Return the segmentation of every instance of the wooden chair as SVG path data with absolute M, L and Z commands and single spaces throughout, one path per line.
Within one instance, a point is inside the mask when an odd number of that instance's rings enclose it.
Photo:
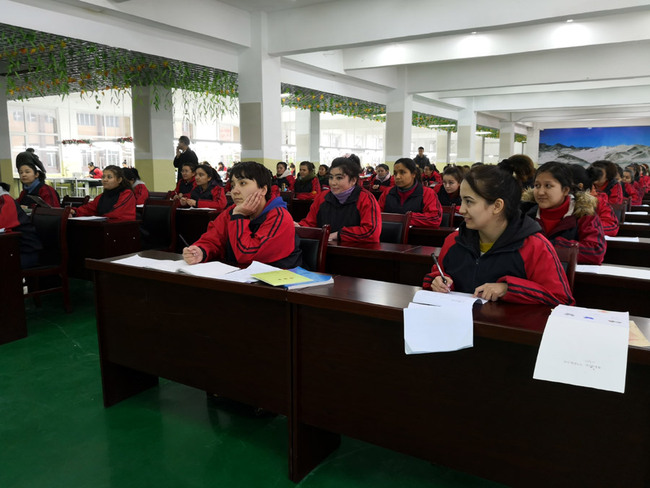
M 454 227 L 454 219 L 456 211 L 456 205 L 452 205 L 450 206 L 442 206 L 442 219 L 440 227 Z
M 574 282 L 579 246 L 578 242 L 572 242 L 571 247 L 562 247 L 554 246 L 555 250 L 567 276 L 570 288 L 573 293 Z
M 142 249 L 153 249 L 171 252 L 176 252 L 177 242 L 176 219 L 176 210 L 180 204 L 180 200 L 167 200 L 153 199 L 149 198 L 145 202 L 143 209 L 141 230 L 142 244 Z
M 36 207 L 32 212 L 32 222 L 43 245 L 43 250 L 40 255 L 39 266 L 23 269 L 21 273 L 28 287 L 28 292 L 25 296 L 34 298 L 36 305 L 40 306 L 40 296 L 47 293 L 62 292 L 64 300 L 64 308 L 67 313 L 72 312 L 69 289 L 68 268 L 67 223 L 71 211 L 71 207 L 57 208 L 50 208 Z M 45 277 L 51 278 L 46 287 L 42 288 Z
M 165 192 L 156 192 L 150 191 L 149 194 L 149 199 L 156 200 L 163 200 L 171 198 L 170 193 L 173 197 L 173 191 Z
M 63 207 L 68 207 L 77 208 L 87 203 L 91 198 L 87 195 L 83 197 L 78 197 L 67 195 L 65 195 L 61 202 Z
M 619 222 L 619 224 L 623 224 L 625 221 L 625 214 L 627 207 L 625 203 L 617 204 L 612 203 L 610 205 L 612 208 Z
M 387 213 L 382 213 L 382 231 L 380 237 L 380 242 L 395 243 L 399 243 L 404 244 L 408 243 L 408 235 L 410 227 L 411 213 L 410 211 L 405 214 Z
M 629 197 L 625 197 L 624 199 L 623 197 L 623 205 L 625 205 L 625 211 L 631 211 L 631 200 Z
M 326 257 L 327 245 L 330 233 L 330 226 L 325 224 L 322 228 L 296 227 L 295 230 L 300 239 L 300 247 L 302 251 L 303 267 L 311 271 L 320 272 L 325 272 L 326 262 Z

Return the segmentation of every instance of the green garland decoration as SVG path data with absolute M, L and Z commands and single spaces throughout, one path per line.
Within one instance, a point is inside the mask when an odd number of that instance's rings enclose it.
M 428 128 L 451 132 L 457 132 L 457 121 L 455 120 L 417 112 L 413 112 L 412 117 L 412 125 L 416 127 Z M 437 126 L 435 127 L 429 127 L 431 126 Z
M 385 121 L 385 113 L 386 109 L 384 105 L 359 99 L 355 99 L 307 88 L 286 84 L 282 84 L 281 90 L 282 96 L 281 102 L 283 106 L 333 114 L 339 114 L 354 117 L 379 121 Z
M 101 104 L 100 95 L 110 94 L 113 103 L 119 104 L 124 94 L 129 94 L 131 86 L 152 86 L 152 104 L 157 111 L 160 107 L 171 108 L 173 104 L 173 91 L 181 89 L 185 113 L 191 109 L 205 118 L 216 118 L 225 113 L 236 113 L 238 88 L 237 74 L 216 69 L 79 40 L 12 26 L 0 23 L 0 74 L 6 74 L 6 91 L 8 99 L 21 100 L 52 95 L 64 96 L 77 92 L 84 96 L 95 97 L 97 105 Z

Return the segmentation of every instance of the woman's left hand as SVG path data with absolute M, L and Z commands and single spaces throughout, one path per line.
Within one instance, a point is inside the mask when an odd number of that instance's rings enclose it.
M 485 283 L 475 289 L 474 294 L 475 297 L 484 299 L 490 301 L 495 301 L 504 296 L 507 292 L 508 287 L 506 283 Z

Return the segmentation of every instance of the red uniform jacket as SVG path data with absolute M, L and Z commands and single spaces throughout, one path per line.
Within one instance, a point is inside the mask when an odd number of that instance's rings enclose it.
M 39 185 L 35 194 L 52 207 L 61 207 L 60 203 L 60 199 L 58 194 L 54 188 L 50 186 L 45 184 Z M 27 193 L 24 189 L 20 194 L 17 200 L 21 205 L 26 205 L 31 208 L 36 207 L 34 206 L 38 205 L 30 200 L 29 202 L 22 200 L 26 197 Z
M 357 185 L 344 204 L 340 204 L 330 190 L 319 193 L 314 201 L 306 218 L 300 221 L 300 225 L 306 227 L 321 227 L 326 224 L 330 224 L 332 233 L 337 232 L 342 242 L 379 242 L 382 227 L 381 218 L 381 210 L 377 201 L 373 194 Z
M 203 191 L 201 187 L 195 187 L 188 198 L 196 200 L 196 208 L 210 208 L 221 211 L 227 207 L 227 201 L 224 188 L 217 184 L 216 184 Z
M 149 197 L 149 192 L 145 184 L 141 182 L 142 183 L 137 183 L 133 187 L 133 191 L 136 198 L 136 205 L 140 205 L 144 204 Z
M 602 187 L 596 189 L 600 192 L 603 192 L 608 195 L 609 203 L 614 204 L 619 204 L 623 203 L 623 194 L 621 185 L 617 182 L 608 182 Z
M 299 177 L 294 183 L 294 197 L 299 200 L 314 200 L 316 196 L 321 190 L 320 183 L 317 176 L 311 179 L 311 182 L 302 183 Z M 306 188 L 309 191 L 305 191 Z
M 601 221 L 604 232 L 606 236 L 616 236 L 619 230 L 619 222 L 617 217 L 608 201 L 607 195 L 603 193 L 598 193 L 594 195 L 598 200 L 597 213 Z
M 253 260 L 269 264 L 280 261 L 296 252 L 295 231 L 293 220 L 286 207 L 286 203 L 278 196 L 267 203 L 262 214 L 252 221 L 241 215 L 231 215 L 235 205 L 230 206 L 208 225 L 208 229 L 194 245 L 200 247 L 204 252 L 204 261 L 221 260 L 227 260 L 228 254 L 233 253 L 237 263 L 241 265 L 249 265 Z M 259 226 L 255 231 L 251 230 L 251 225 Z
M 102 215 L 112 220 L 136 220 L 136 200 L 133 191 L 126 189 L 120 193 L 117 203 L 114 205 L 112 210 Z M 74 216 L 98 216 L 97 207 L 103 195 L 103 193 L 88 203 L 77 208 Z
M 382 212 L 401 213 L 403 214 L 410 210 L 412 212 L 411 217 L 411 225 L 417 227 L 423 227 L 438 228 L 442 220 L 442 208 L 437 195 L 433 189 L 418 183 L 419 187 L 415 188 L 413 193 L 406 200 L 402 206 L 397 187 L 392 188 L 391 190 L 382 194 L 379 200 L 379 205 Z
M 195 178 L 194 177 L 188 182 L 186 182 L 182 179 L 178 180 L 176 187 L 173 191 L 174 195 L 183 196 L 189 196 L 193 190 L 196 186 Z M 227 191 L 229 191 L 229 187 L 227 185 Z
M 93 170 L 89 171 L 89 177 L 95 179 L 100 179 L 103 177 L 103 173 L 101 169 L 97 167 L 96 166 Z

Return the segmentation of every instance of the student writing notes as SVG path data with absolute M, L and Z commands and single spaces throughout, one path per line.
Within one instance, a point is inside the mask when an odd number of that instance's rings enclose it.
M 209 224 L 208 229 L 194 244 L 183 249 L 183 257 L 187 263 L 194 264 L 205 261 L 217 260 L 249 265 L 253 260 L 283 268 L 289 268 L 300 266 L 302 262 L 300 249 L 296 238 L 294 225 L 285 203 L 281 197 L 271 198 L 270 192 L 271 182 L 271 173 L 261 164 L 254 162 L 241 162 L 232 167 L 231 184 L 231 196 L 234 203 Z
M 109 219 L 120 220 L 135 220 L 136 216 L 136 201 L 135 196 L 128 182 L 124 177 L 122 168 L 115 165 L 109 165 L 104 169 L 102 177 L 103 192 L 90 202 L 76 209 L 72 209 L 71 213 L 75 216 L 103 216 Z
M 330 190 L 319 193 L 314 201 L 306 218 L 296 225 L 308 227 L 321 227 L 328 223 L 331 227 L 330 241 L 340 238 L 341 242 L 379 242 L 381 231 L 381 211 L 378 203 L 374 195 L 357 184 L 361 168 L 359 164 L 348 158 L 341 157 L 333 160 L 330 170 Z
M 438 260 L 448 284 L 443 281 L 437 268 L 433 265 L 431 273 L 425 276 L 423 288 L 439 292 L 453 290 L 470 293 L 487 300 L 499 300 L 520 303 L 541 303 L 553 306 L 560 304 L 573 304 L 574 302 L 564 270 L 552 245 L 542 234 L 539 224 L 521 213 L 519 207 L 521 188 L 518 182 L 509 174 L 494 166 L 482 165 L 472 169 L 461 184 L 462 203 L 459 211 L 464 219 L 458 230 L 446 238 Z

